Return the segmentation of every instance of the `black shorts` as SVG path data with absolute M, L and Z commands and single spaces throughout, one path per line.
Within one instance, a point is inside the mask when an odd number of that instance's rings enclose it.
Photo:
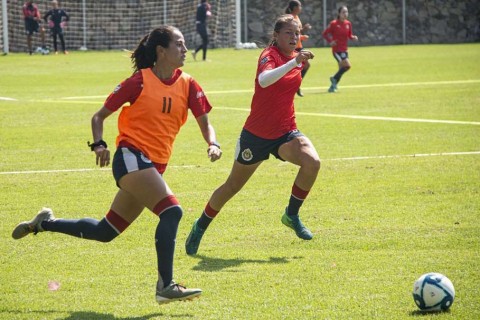
M 237 143 L 235 154 L 235 160 L 245 165 L 251 165 L 268 159 L 270 154 L 274 155 L 278 159 L 284 161 L 277 152 L 280 146 L 292 140 L 297 137 L 304 136 L 299 130 L 295 130 L 291 131 L 277 139 L 264 139 L 257 136 L 244 129 L 243 129 Z
M 114 177 L 118 186 L 120 179 L 125 175 L 132 172 L 141 170 L 153 167 L 156 165 L 140 151 L 131 147 L 118 147 L 114 155 L 112 165 L 112 169 Z
M 25 22 L 25 29 L 27 34 L 29 35 L 33 35 L 33 33 L 38 33 L 39 29 L 39 23 L 36 21 L 32 19 L 26 19 Z
M 344 52 L 333 52 L 333 55 L 334 57 L 339 63 L 344 60 L 348 59 L 348 52 L 346 51 Z

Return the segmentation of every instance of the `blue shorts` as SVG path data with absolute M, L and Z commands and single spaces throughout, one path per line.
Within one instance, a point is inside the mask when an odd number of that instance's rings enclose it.
M 132 172 L 154 167 L 156 167 L 154 163 L 140 151 L 134 148 L 130 147 L 123 147 L 119 146 L 116 151 L 113 158 L 112 165 L 112 169 L 114 177 L 118 186 L 121 178 L 127 174 Z
M 333 55 L 334 57 L 339 63 L 344 60 L 348 59 L 348 52 L 346 51 L 344 52 L 333 52 Z
M 264 139 L 257 136 L 244 129 L 243 129 L 237 143 L 235 154 L 235 160 L 245 165 L 251 165 L 268 159 L 270 154 L 274 155 L 278 160 L 285 161 L 278 153 L 279 147 L 297 137 L 304 136 L 299 130 L 294 130 L 289 132 L 277 139 Z

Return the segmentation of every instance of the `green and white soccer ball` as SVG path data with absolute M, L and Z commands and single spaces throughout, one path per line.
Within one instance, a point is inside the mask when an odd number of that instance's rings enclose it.
M 415 281 L 413 288 L 413 297 L 416 304 L 421 311 L 445 311 L 450 308 L 453 303 L 455 296 L 455 290 L 451 281 L 445 276 L 439 273 L 428 273 L 423 275 Z

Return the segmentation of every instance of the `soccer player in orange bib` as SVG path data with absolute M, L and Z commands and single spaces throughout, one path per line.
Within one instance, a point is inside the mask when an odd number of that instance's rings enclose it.
M 234 163 L 229 176 L 224 184 L 217 188 L 212 195 L 199 219 L 195 221 L 186 242 L 186 252 L 190 255 L 196 254 L 205 231 L 212 221 L 229 199 L 239 192 L 263 161 L 268 159 L 271 154 L 282 161 L 287 161 L 300 167 L 292 188 L 292 192 L 287 206 L 281 219 L 282 223 L 294 230 L 298 237 L 305 240 L 311 240 L 313 235 L 302 223 L 299 218 L 299 210 L 315 181 L 320 168 L 320 159 L 311 141 L 298 130 L 295 119 L 294 97 L 302 81 L 301 74 L 305 61 L 313 58 L 313 54 L 309 50 L 295 51 L 300 32 L 299 25 L 291 15 L 283 15 L 277 19 L 274 27 L 273 38 L 270 44 L 261 54 L 258 61 L 255 83 L 255 90 L 251 105 L 251 110 L 242 131 L 236 147 Z
M 346 6 L 341 6 L 338 10 L 337 19 L 330 22 L 329 26 L 323 31 L 322 35 L 331 46 L 333 55 L 338 64 L 339 68 L 338 72 L 334 76 L 330 77 L 331 85 L 328 90 L 328 92 L 332 93 L 337 91 L 337 86 L 343 74 L 351 68 L 351 64 L 348 55 L 348 40 L 358 41 L 358 37 L 352 33 L 352 26 L 351 22 L 347 20 L 348 16 L 348 10 Z
M 100 221 L 91 218 L 75 219 L 56 219 L 51 209 L 45 207 L 30 221 L 20 223 L 11 234 L 14 239 L 19 239 L 29 234 L 46 231 L 62 233 L 81 238 L 105 242 L 111 241 L 119 235 L 147 208 L 160 218 L 155 234 L 155 244 L 158 261 L 158 279 L 156 287 L 156 301 L 161 304 L 179 300 L 189 300 L 200 295 L 202 291 L 198 289 L 187 289 L 173 281 L 173 261 L 176 235 L 182 212 L 179 202 L 162 177 L 173 149 L 172 145 L 181 126 L 185 123 L 189 109 L 195 116 L 203 137 L 208 144 L 207 152 L 212 162 L 221 158 L 221 151 L 213 128 L 209 121 L 208 116 L 211 106 L 198 83 L 189 75 L 180 69 L 184 64 L 187 51 L 182 33 L 176 28 L 169 26 L 162 26 L 152 31 L 143 38 L 131 56 L 134 69 L 133 75 L 116 87 L 107 99 L 103 107 L 95 113 L 92 119 L 92 130 L 94 143 L 88 144 L 95 153 L 97 163 L 101 168 L 110 164 L 110 152 L 103 138 L 104 120 L 123 106 L 118 119 L 119 134 L 116 140 L 117 148 L 112 161 L 113 174 L 119 189 L 106 216 Z
M 299 15 L 302 10 L 302 6 L 300 1 L 296 0 L 291 0 L 293 1 L 289 1 L 288 5 L 285 11 L 286 14 L 291 14 L 297 22 L 299 26 L 301 34 L 297 42 L 296 51 L 299 51 L 303 49 L 302 41 L 308 40 L 309 36 L 304 33 L 311 29 L 311 25 L 307 23 L 302 25 Z M 302 79 L 304 78 L 310 66 L 308 59 L 305 63 L 303 68 L 301 72 Z M 303 94 L 300 88 L 299 88 L 296 95 L 303 97 Z

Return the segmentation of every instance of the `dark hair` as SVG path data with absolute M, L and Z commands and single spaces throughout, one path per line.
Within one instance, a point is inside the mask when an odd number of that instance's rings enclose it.
M 340 14 L 343 9 L 347 9 L 348 10 L 347 6 L 341 6 L 338 8 L 337 17 L 337 21 L 340 17 Z
M 284 26 L 290 23 L 297 23 L 297 22 L 293 17 L 291 14 L 286 14 L 277 18 L 277 19 L 274 26 L 274 32 L 278 33 Z M 276 44 L 276 42 L 273 37 L 273 33 L 272 35 L 272 39 L 270 41 L 269 46 L 277 45 Z
M 153 30 L 142 38 L 136 49 L 132 52 L 131 56 L 131 60 L 133 65 L 134 72 L 138 71 L 145 68 L 150 68 L 154 66 L 157 58 L 156 53 L 156 47 L 160 45 L 164 48 L 168 48 L 169 45 L 173 38 L 173 32 L 179 30 L 172 26 L 162 26 Z
M 300 1 L 296 0 L 291 0 L 293 1 L 289 1 L 287 8 L 286 7 L 285 12 L 286 14 L 290 14 L 292 13 L 294 8 L 301 6 L 301 5 Z

